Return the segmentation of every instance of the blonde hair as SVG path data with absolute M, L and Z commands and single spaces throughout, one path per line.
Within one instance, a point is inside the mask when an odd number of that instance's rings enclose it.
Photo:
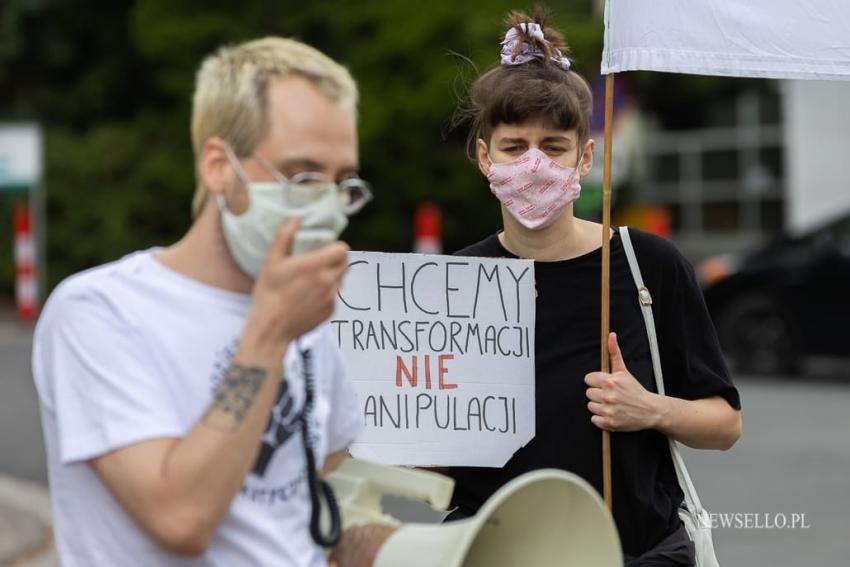
M 325 95 L 355 109 L 358 96 L 356 84 L 347 69 L 316 49 L 295 40 L 277 37 L 268 37 L 233 46 L 225 46 L 205 59 L 198 70 L 192 108 L 191 133 L 196 165 L 200 160 L 204 145 L 211 137 L 219 137 L 230 144 L 237 156 L 248 156 L 267 133 L 266 90 L 271 77 L 298 75 L 310 80 Z M 191 206 L 193 217 L 197 217 L 206 202 L 207 192 L 199 178 Z

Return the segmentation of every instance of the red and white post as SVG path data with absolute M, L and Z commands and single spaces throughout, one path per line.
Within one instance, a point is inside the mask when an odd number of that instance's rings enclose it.
M 442 253 L 441 229 L 441 212 L 438 206 L 432 203 L 422 203 L 417 207 L 414 217 L 414 242 L 413 251 L 417 253 L 430 254 L 438 254 Z
M 29 207 L 23 203 L 16 206 L 14 213 L 14 255 L 16 271 L 16 300 L 19 319 L 23 322 L 28 323 L 34 321 L 37 313 L 37 305 L 38 297 L 35 247 Z

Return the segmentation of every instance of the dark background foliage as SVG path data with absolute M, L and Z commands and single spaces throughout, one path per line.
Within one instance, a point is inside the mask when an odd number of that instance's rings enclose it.
M 189 139 L 189 111 L 195 71 L 202 58 L 220 45 L 271 34 L 296 37 L 319 48 L 350 68 L 361 88 L 360 124 L 362 175 L 373 184 L 376 198 L 352 223 L 345 236 L 354 249 L 411 250 L 413 210 L 423 200 L 435 201 L 444 211 L 444 245 L 449 252 L 497 229 L 500 214 L 476 168 L 464 157 L 465 127 L 451 128 L 451 118 L 469 80 L 496 62 L 504 14 L 511 8 L 531 8 L 508 0 L 353 1 L 231 0 L 4 0 L 0 7 L 0 122 L 37 121 L 45 130 L 49 283 L 51 287 L 68 274 L 118 257 L 134 249 L 169 244 L 187 229 L 195 175 Z M 696 127 L 713 97 L 727 94 L 723 90 L 744 88 L 744 84 L 691 77 L 633 73 L 634 90 L 649 113 L 663 107 L 662 120 L 668 127 Z M 592 79 L 598 74 L 603 29 L 590 0 L 549 3 L 573 48 L 576 69 Z M 17 196 L 0 197 L 0 242 L 11 242 L 11 208 Z M 11 245 L 0 248 L 0 291 L 10 292 L 12 284 Z

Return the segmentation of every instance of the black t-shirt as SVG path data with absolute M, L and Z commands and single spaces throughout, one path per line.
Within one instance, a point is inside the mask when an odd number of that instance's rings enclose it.
M 456 480 L 454 503 L 464 514 L 473 514 L 500 487 L 525 472 L 542 468 L 558 468 L 576 473 L 602 492 L 601 430 L 591 423 L 584 375 L 600 369 L 600 320 L 601 248 L 566 261 L 535 262 L 536 308 L 535 348 L 536 380 L 536 436 L 501 468 L 453 467 L 447 472 Z M 639 230 L 629 229 L 645 284 L 652 296 L 666 395 L 692 400 L 718 395 L 724 397 L 733 408 L 740 409 L 739 393 L 733 386 L 692 268 L 669 241 Z M 641 555 L 679 527 L 677 511 L 683 497 L 677 482 L 665 436 L 654 430 L 611 434 L 613 512 L 625 554 Z M 616 333 L 627 368 L 646 389 L 656 392 L 647 334 L 634 283 L 618 233 L 611 240 L 610 329 Z M 459 251 L 458 256 L 513 257 L 494 235 Z

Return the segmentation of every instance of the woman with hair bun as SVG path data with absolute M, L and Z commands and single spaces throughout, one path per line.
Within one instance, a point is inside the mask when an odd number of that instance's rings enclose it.
M 536 436 L 501 468 L 452 467 L 447 471 L 456 481 L 453 519 L 474 514 L 490 495 L 513 478 L 531 470 L 553 467 L 574 472 L 602 490 L 601 431 L 611 431 L 613 511 L 628 566 L 693 565 L 694 551 L 677 513 L 683 498 L 672 464 L 667 436 L 695 448 L 727 450 L 741 434 L 740 399 L 727 370 L 692 267 L 668 240 L 632 228 L 632 240 L 646 285 L 650 290 L 667 396 L 656 395 L 648 337 L 624 249 L 617 231 L 611 230 L 611 334 L 608 339 L 612 372 L 599 372 L 601 225 L 573 215 L 573 203 L 580 195 L 580 181 L 592 168 L 595 142 L 588 138 L 593 95 L 585 79 L 572 70 L 564 35 L 546 24 L 547 12 L 537 8 L 533 17 L 517 11 L 509 14 L 499 64 L 479 77 L 470 88 L 467 116 L 471 120 L 470 153 L 501 205 L 503 229 L 456 254 L 470 256 L 526 258 L 535 260 L 536 302 L 535 356 L 536 370 Z

